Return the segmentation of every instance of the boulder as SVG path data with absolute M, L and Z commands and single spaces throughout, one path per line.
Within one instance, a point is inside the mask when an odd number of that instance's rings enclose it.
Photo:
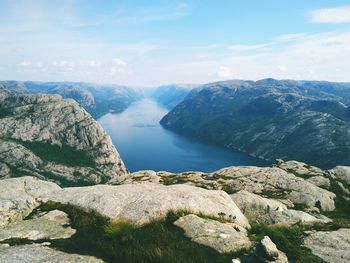
M 302 211 L 292 210 L 294 209 L 288 209 L 287 206 L 279 201 L 265 198 L 255 194 L 250 193 L 246 191 L 242 190 L 237 193 L 230 195 L 233 200 L 249 220 L 265 224 L 277 224 L 292 225 L 299 222 L 305 224 L 318 223 L 316 222 L 325 223 L 332 221 L 324 216 L 320 215 L 314 216 Z
M 291 160 L 291 161 L 276 160 L 274 166 L 284 170 L 297 176 L 304 178 L 306 177 L 306 178 L 314 176 L 322 176 L 324 173 L 320 168 L 306 164 L 302 162 L 296 161 Z
M 44 262 L 57 263 L 103 263 L 104 261 L 100 259 L 91 256 L 87 256 L 62 252 L 48 247 L 44 244 L 33 244 L 29 245 L 9 246 L 0 245 L 0 262 L 13 263 L 40 263 Z
M 252 167 L 230 167 L 222 169 L 214 173 L 216 179 L 224 178 L 227 184 L 232 191 L 236 192 L 241 190 L 245 190 L 252 193 L 261 194 L 268 197 L 290 199 L 295 204 L 303 204 L 309 207 L 320 205 L 324 211 L 331 211 L 335 209 L 335 204 L 334 202 L 335 194 L 312 184 L 303 179 L 276 167 L 269 168 L 265 168 L 250 166 Z
M 330 179 L 324 176 L 315 176 L 311 177 L 305 180 L 317 186 L 322 187 L 329 188 L 330 186 Z
M 288 259 L 287 257 L 282 251 L 278 250 L 277 246 L 272 241 L 269 236 L 265 236 L 260 242 L 255 252 L 255 254 L 262 262 L 267 263 L 273 262 L 276 263 L 288 263 Z
M 232 253 L 240 251 L 244 249 L 250 248 L 252 244 L 247 235 L 246 229 L 237 224 L 233 223 L 225 223 L 219 222 L 215 220 L 202 218 L 192 214 L 180 218 L 174 222 L 175 225 L 181 228 L 185 231 L 185 235 L 195 242 L 203 245 L 208 246 L 216 250 L 221 253 Z
M 61 211 L 57 210 L 53 210 L 37 218 L 21 221 L 17 222 L 17 223 L 0 229 L 0 241 L 12 238 L 20 238 L 32 240 L 47 239 L 62 239 L 69 238 L 74 235 L 76 231 L 70 227 L 70 221 L 67 214 Z
M 128 177 L 124 183 L 137 183 L 154 182 L 167 185 L 180 184 L 186 184 L 213 190 L 222 189 L 229 193 L 233 193 L 244 190 L 276 199 L 288 199 L 295 204 L 303 204 L 311 208 L 319 205 L 325 211 L 330 211 L 334 210 L 335 206 L 334 202 L 335 194 L 331 192 L 321 188 L 314 184 L 316 182 L 310 182 L 292 173 L 277 167 L 234 166 L 236 167 L 228 167 L 211 173 L 193 172 L 174 173 L 147 171 L 137 172 Z M 311 169 L 312 176 L 321 176 L 317 167 Z
M 54 183 L 49 182 L 40 180 L 34 177 L 20 177 L 18 178 L 12 178 L 0 180 L 0 227 L 5 226 L 14 222 L 21 220 L 25 217 L 36 207 L 40 204 L 37 199 L 39 196 L 47 194 L 53 191 L 56 191 L 62 189 Z
M 323 259 L 325 262 L 334 263 L 346 263 L 350 262 L 350 229 L 338 229 L 340 230 L 325 232 L 323 231 L 311 233 L 308 237 L 306 237 L 304 241 L 304 245 L 312 250 L 312 253 Z
M 170 210 L 185 210 L 194 213 L 201 213 L 207 215 L 225 218 L 235 217 L 235 222 L 243 227 L 249 227 L 248 221 L 226 192 L 222 191 L 212 191 L 188 185 L 175 185 L 167 186 L 156 184 L 144 183 L 146 184 L 133 184 L 110 186 L 112 185 L 99 185 L 87 187 L 76 187 L 60 189 L 57 191 L 50 192 L 42 196 L 43 201 L 49 200 L 67 204 L 72 204 L 77 205 L 87 210 L 92 209 L 103 215 L 113 219 L 120 218 L 129 220 L 135 224 L 141 225 L 149 223 L 154 220 L 164 218 Z
M 350 185 L 350 167 L 348 166 L 336 166 L 336 167 L 330 170 L 329 171 L 331 175 L 335 176 L 335 178 L 344 182 L 345 183 Z

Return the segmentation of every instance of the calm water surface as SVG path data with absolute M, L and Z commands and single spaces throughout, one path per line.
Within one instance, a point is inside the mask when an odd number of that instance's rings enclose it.
M 193 171 L 200 171 L 209 172 L 217 170 L 224 167 L 236 165 L 248 165 L 267 166 L 264 161 L 251 157 L 243 153 L 199 142 L 195 140 L 189 139 L 165 129 L 159 123 L 160 119 L 167 113 L 166 109 L 158 105 L 155 101 L 148 99 L 144 99 L 134 104 L 122 113 L 116 114 L 109 113 L 97 120 L 111 137 L 114 144 L 118 150 L 127 167 L 131 172 L 141 170 L 149 169 L 157 171 L 163 170 L 172 172 Z

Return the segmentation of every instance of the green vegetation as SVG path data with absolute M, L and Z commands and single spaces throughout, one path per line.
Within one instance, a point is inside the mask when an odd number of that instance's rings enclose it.
M 87 151 L 77 150 L 70 146 L 66 145 L 59 146 L 57 145 L 53 145 L 47 142 L 32 142 L 26 141 L 16 140 L 10 139 L 22 145 L 31 151 L 40 158 L 44 161 L 50 162 L 54 162 L 58 164 L 62 164 L 68 166 L 77 167 L 75 166 L 82 167 L 95 167 L 95 163 L 93 158 L 89 155 Z
M 0 107 L 0 118 L 2 118 L 10 116 L 13 114 L 13 109 L 11 108 L 5 107 L 7 108 Z
M 251 240 L 256 241 L 260 241 L 265 235 L 269 236 L 281 251 L 285 252 L 289 260 L 289 262 L 302 263 L 306 262 L 311 263 L 319 263 L 324 262 L 320 258 L 312 254 L 310 249 L 302 246 L 304 237 L 304 231 L 310 230 L 310 226 L 295 225 L 290 227 L 282 226 L 269 226 L 261 224 L 252 224 L 252 228 L 250 229 L 249 234 Z
M 176 212 L 169 212 L 165 220 L 159 220 L 143 226 L 136 226 L 125 220 L 110 221 L 96 212 L 92 211 L 87 212 L 82 210 L 76 206 L 59 204 L 61 203 L 48 202 L 33 211 L 27 218 L 31 218 L 40 212 L 58 209 L 67 213 L 71 219 L 72 227 L 76 229 L 77 233 L 70 239 L 53 240 L 39 240 L 35 242 L 51 241 L 51 247 L 70 253 L 76 253 L 95 256 L 101 258 L 107 262 L 134 263 L 145 263 L 149 262 L 156 263 L 192 263 L 197 262 L 218 263 L 224 262 L 229 263 L 233 257 L 236 257 L 240 255 L 227 254 L 223 255 L 208 247 L 193 242 L 185 236 L 182 230 L 173 225 L 173 222 L 189 212 L 184 211 Z M 6 240 L 6 242 L 11 244 L 28 243 L 27 240 L 17 240 Z
M 331 230 L 342 228 L 349 228 L 350 226 L 350 201 L 346 200 L 344 197 L 344 193 L 342 189 L 340 187 L 337 181 L 331 180 L 331 182 L 330 191 L 336 194 L 335 203 L 336 209 L 333 211 L 324 211 L 321 213 L 333 219 L 332 229 Z M 350 189 L 350 186 L 347 186 L 348 189 Z

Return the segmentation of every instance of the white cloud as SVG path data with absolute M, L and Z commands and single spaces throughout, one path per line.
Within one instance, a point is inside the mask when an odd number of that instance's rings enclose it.
M 285 65 L 281 65 L 278 67 L 281 72 L 284 72 L 288 70 L 287 66 Z
M 221 66 L 216 73 L 217 77 L 224 79 L 227 78 L 231 78 L 233 74 L 232 73 L 231 69 L 230 68 L 225 66 Z
M 88 66 L 94 68 L 102 66 L 101 65 L 101 63 L 94 60 L 89 60 L 87 63 Z
M 312 10 L 310 13 L 310 22 L 315 23 L 327 23 L 331 24 L 346 23 L 350 23 L 350 5 L 345 6 L 331 8 L 327 8 Z
M 114 64 L 118 66 L 126 66 L 127 64 L 125 61 L 119 58 L 114 58 L 116 59 L 113 59 Z
M 238 44 L 229 46 L 228 48 L 231 50 L 240 52 L 245 51 L 249 51 L 261 49 L 266 47 L 270 45 L 271 44 L 268 43 L 264 44 L 254 45 L 250 45 Z

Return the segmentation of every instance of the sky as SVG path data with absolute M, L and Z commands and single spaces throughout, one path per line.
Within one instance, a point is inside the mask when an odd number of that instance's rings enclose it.
M 0 0 L 0 80 L 79 81 L 101 83 L 111 83 L 141 87 L 177 83 L 203 83 L 231 79 L 248 79 L 255 80 L 264 78 L 342 81 L 350 81 L 350 2 L 339 0 L 216 0 L 188 1 L 156 0 L 138 1 L 96 0 Z

